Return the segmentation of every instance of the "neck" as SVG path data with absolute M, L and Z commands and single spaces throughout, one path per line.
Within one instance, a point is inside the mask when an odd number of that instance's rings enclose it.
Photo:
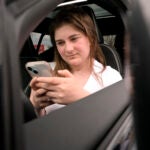
M 89 60 L 88 62 L 86 62 L 80 66 L 73 66 L 71 69 L 71 71 L 75 76 L 78 75 L 76 76 L 81 75 L 87 75 L 91 74 L 93 68 L 92 68 Z

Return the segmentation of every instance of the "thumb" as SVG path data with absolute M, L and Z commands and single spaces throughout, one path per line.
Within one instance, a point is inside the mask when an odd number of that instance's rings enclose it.
M 72 73 L 69 71 L 65 69 L 66 70 L 58 70 L 58 73 L 60 77 L 72 77 Z

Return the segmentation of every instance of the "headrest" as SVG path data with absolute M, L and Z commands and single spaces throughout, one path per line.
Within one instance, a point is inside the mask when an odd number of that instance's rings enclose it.
M 82 8 L 83 8 L 85 12 L 87 12 L 92 19 L 94 23 L 96 30 L 98 38 L 99 43 L 104 43 L 104 40 L 102 35 L 99 29 L 96 21 L 96 17 L 92 8 L 88 6 L 82 6 Z

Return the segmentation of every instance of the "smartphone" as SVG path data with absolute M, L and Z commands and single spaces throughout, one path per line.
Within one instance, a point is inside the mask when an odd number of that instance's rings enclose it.
M 30 75 L 32 77 L 40 77 L 38 76 L 47 77 L 51 77 L 53 72 L 53 71 L 49 63 L 45 61 L 34 61 L 32 62 L 27 62 L 25 66 L 25 67 L 27 71 Z

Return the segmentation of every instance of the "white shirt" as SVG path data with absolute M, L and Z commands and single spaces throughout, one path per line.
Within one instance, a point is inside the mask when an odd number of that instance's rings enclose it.
M 98 76 L 102 82 L 98 82 L 100 81 L 98 80 L 97 79 L 94 75 L 94 73 L 91 73 L 90 77 L 89 78 L 84 86 L 84 89 L 90 93 L 91 93 L 91 94 L 96 92 L 108 86 L 113 84 L 114 83 L 119 81 L 123 79 L 122 78 L 119 72 L 111 67 L 110 66 L 106 66 L 105 70 L 102 72 L 103 67 L 102 64 L 95 60 L 94 63 L 93 67 L 94 71 Z M 67 105 L 58 104 L 55 104 L 45 107 L 46 114 L 47 114 L 53 111 L 63 107 Z M 51 65 L 55 65 L 53 64 L 55 63 L 51 64 Z

